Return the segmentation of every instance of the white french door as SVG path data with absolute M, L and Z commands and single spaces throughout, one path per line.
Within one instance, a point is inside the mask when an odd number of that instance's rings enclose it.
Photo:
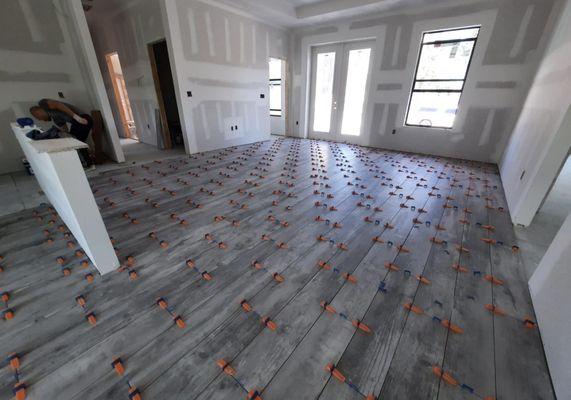
M 373 41 L 362 41 L 314 47 L 312 51 L 310 121 L 309 137 L 317 139 L 325 139 L 339 141 L 352 141 L 362 135 L 363 128 L 363 119 L 372 58 Z

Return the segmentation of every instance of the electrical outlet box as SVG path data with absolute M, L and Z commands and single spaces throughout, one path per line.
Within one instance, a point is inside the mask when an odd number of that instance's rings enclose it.
M 245 128 L 243 122 L 243 117 L 231 117 L 224 119 L 224 135 L 226 140 L 229 140 L 244 137 L 245 132 Z

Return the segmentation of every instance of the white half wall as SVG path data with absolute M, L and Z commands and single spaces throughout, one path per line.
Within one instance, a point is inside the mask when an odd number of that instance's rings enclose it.
M 571 306 L 571 269 L 570 265 L 571 255 L 571 213 L 556 236 L 529 282 L 529 286 L 546 356 L 557 397 L 561 399 L 571 399 L 571 346 Z
M 75 139 L 58 139 L 39 141 L 34 141 L 26 137 L 26 133 L 34 128 L 20 128 L 16 123 L 12 123 L 12 129 L 34 171 L 38 183 L 62 220 L 72 233 L 75 239 L 100 273 L 105 274 L 116 270 L 119 266 L 119 262 L 105 226 L 98 207 L 79 159 L 76 149 L 86 147 L 85 144 Z
M 502 180 L 513 222 L 526 226 L 530 224 L 549 190 L 566 158 L 571 145 L 571 2 L 567 1 L 566 5 L 560 14 L 559 22 L 543 59 L 501 162 L 500 169 Z

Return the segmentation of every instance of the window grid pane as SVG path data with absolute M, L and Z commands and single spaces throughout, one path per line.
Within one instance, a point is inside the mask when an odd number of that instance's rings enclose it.
M 282 87 L 281 82 L 276 84 L 273 80 L 270 85 L 270 110 L 277 110 L 281 111 L 282 107 Z
M 416 79 L 465 79 L 467 69 L 471 56 L 474 45 L 473 41 L 461 42 L 441 44 L 423 44 Z
M 476 39 L 479 32 L 479 28 L 464 28 L 462 29 L 457 29 L 438 32 L 425 33 L 423 39 L 423 43 L 426 43 L 438 41 L 457 40 L 472 39 Z
M 465 28 L 445 31 L 424 33 L 415 75 L 405 125 L 452 129 L 458 109 L 460 99 L 479 30 L 479 28 Z
M 413 92 L 411 99 L 406 124 L 410 125 L 439 128 L 452 128 L 456 115 L 461 93 L 457 92 L 440 93 L 428 92 Z

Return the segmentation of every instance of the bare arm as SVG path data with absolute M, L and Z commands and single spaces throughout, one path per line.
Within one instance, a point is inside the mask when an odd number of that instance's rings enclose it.
M 89 122 L 88 121 L 78 115 L 69 108 L 64 103 L 52 100 L 48 100 L 47 102 L 47 106 L 51 109 L 60 111 L 68 115 L 74 119 L 78 122 L 84 125 L 85 125 Z

